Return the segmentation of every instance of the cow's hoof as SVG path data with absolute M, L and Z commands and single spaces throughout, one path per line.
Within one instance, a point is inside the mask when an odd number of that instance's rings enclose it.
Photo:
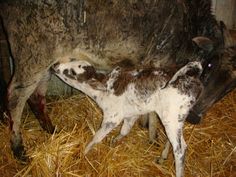
M 25 146 L 21 145 L 16 146 L 12 145 L 12 149 L 14 157 L 20 161 L 20 162 L 25 164 L 25 163 L 29 162 L 29 159 L 26 155 L 26 150 L 25 152 L 24 147 Z
M 14 157 L 19 160 L 23 163 L 24 163 L 28 162 L 28 157 L 26 156 L 26 152 L 25 152 L 21 136 L 21 134 L 17 134 L 13 133 L 11 139 L 11 147 Z
M 52 125 L 52 124 L 49 124 L 45 125 L 42 127 L 47 133 L 52 134 L 54 133 L 56 129 L 55 126 Z

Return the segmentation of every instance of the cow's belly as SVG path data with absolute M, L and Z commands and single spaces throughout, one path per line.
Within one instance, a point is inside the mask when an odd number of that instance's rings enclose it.
M 54 61 L 66 62 L 71 58 L 77 58 L 75 59 L 85 60 L 89 62 L 97 69 L 109 70 L 113 68 L 118 65 L 127 67 L 128 66 L 136 65 L 138 63 L 144 58 L 145 48 L 141 45 L 139 40 L 132 37 L 128 38 L 130 39 L 123 40 L 123 41 L 118 39 L 113 41 L 109 41 L 103 48 L 101 48 L 94 46 L 87 47 L 82 43 L 81 43 L 73 49 L 69 48 L 70 47 L 66 48 L 63 46 L 58 46 L 55 51 L 54 54 L 53 58 L 55 58 L 58 60 Z

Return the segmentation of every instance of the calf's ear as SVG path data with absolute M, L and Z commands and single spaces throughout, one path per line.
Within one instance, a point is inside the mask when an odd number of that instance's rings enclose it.
M 206 37 L 202 36 L 197 36 L 199 37 L 194 37 L 192 40 L 198 47 L 206 51 L 210 52 L 212 51 L 214 46 L 213 45 L 213 41 L 210 39 Z

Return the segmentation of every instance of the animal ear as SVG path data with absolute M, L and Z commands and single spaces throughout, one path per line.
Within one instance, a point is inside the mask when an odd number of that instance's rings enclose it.
M 206 37 L 200 36 L 196 37 L 191 40 L 196 44 L 197 44 L 198 47 L 204 50 L 209 52 L 213 50 L 213 41 L 210 39 Z

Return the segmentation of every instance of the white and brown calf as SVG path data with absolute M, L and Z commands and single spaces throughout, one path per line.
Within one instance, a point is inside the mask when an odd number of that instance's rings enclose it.
M 106 75 L 105 75 L 96 71 L 87 61 L 71 59 L 71 61 L 66 63 L 58 63 L 53 66 L 56 75 L 68 84 L 90 96 L 100 107 L 103 111 L 104 118 L 100 128 L 96 133 L 92 140 L 87 146 L 85 150 L 85 154 L 91 149 L 93 145 L 99 143 L 103 138 L 123 121 L 123 125 L 119 134 L 115 140 L 118 140 L 129 133 L 132 127 L 139 116 L 140 115 L 155 111 L 159 116 L 165 128 L 168 138 L 172 145 L 175 159 L 176 169 L 176 177 L 183 177 L 184 159 L 186 146 L 183 135 L 183 125 L 189 111 L 197 100 L 202 88 L 201 83 L 198 78 L 202 71 L 201 63 L 197 62 L 191 62 L 182 68 L 171 78 L 168 73 L 156 68 L 125 69 L 117 66 L 113 71 Z

